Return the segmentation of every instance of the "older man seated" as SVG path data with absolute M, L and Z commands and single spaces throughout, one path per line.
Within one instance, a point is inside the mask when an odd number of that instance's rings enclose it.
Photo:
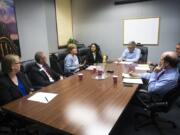
M 167 51 L 169 52 L 164 52 L 161 56 L 160 65 L 156 67 L 152 73 L 137 74 L 133 72 L 130 72 L 130 75 L 135 76 L 141 76 L 141 78 L 148 80 L 148 90 L 147 88 L 148 93 L 153 94 L 157 94 L 161 96 L 162 96 L 168 92 L 170 90 L 177 86 L 179 75 L 179 73 L 177 69 L 177 55 L 176 53 L 172 51 Z
M 141 50 L 138 48 L 136 48 L 136 43 L 133 41 L 129 43 L 127 48 L 123 51 L 122 56 L 118 59 L 121 61 L 134 62 L 138 62 L 138 61 L 140 58 L 141 54 Z

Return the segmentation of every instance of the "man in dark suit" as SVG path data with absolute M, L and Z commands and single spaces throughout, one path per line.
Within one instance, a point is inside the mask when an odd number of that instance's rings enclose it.
M 42 52 L 38 52 L 35 54 L 35 58 L 36 62 L 33 67 L 32 65 L 30 76 L 31 74 L 31 80 L 34 85 L 39 86 L 46 86 L 53 83 L 58 80 L 62 78 L 61 76 L 49 67 L 47 63 L 47 59 L 44 53 Z

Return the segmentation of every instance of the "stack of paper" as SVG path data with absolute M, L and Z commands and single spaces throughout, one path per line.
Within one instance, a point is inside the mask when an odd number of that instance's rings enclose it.
M 29 98 L 28 99 L 28 100 L 35 101 L 43 103 L 48 103 L 56 96 L 58 95 L 54 93 L 39 92 L 38 92 L 36 93 L 32 96 Z
M 132 78 L 133 80 L 133 78 L 137 79 L 141 77 L 135 77 L 130 75 L 126 73 L 122 73 L 122 77 L 127 78 Z
M 137 70 L 149 71 L 150 69 L 148 64 L 139 64 L 134 68 Z
M 137 79 L 133 78 L 135 79 L 129 78 L 124 78 L 123 81 L 124 83 L 128 83 L 139 84 L 143 84 L 142 79 L 138 78 L 140 79 Z

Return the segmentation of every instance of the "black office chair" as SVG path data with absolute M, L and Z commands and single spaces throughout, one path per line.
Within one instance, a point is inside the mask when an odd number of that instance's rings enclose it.
M 138 63 L 147 63 L 148 57 L 148 48 L 140 44 L 137 44 L 137 46 L 135 46 L 141 50 L 141 55 L 139 61 L 138 59 Z
M 87 55 L 89 51 L 89 48 L 87 47 L 82 47 L 84 48 L 79 48 L 78 51 L 78 55 L 79 63 L 82 63 L 80 64 L 84 63 L 85 59 L 86 60 Z
M 3 135 L 39 135 L 38 125 L 34 123 L 24 120 L 19 117 L 16 117 L 15 115 L 8 113 L 7 113 L 0 108 L 0 134 Z
M 138 130 L 143 127 L 152 124 L 160 131 L 160 134 L 162 134 L 162 132 L 159 127 L 158 122 L 167 123 L 171 124 L 175 129 L 177 127 L 175 123 L 173 121 L 167 120 L 163 118 L 160 118 L 158 114 L 164 112 L 162 113 L 166 113 L 170 111 L 173 104 L 175 100 L 179 97 L 180 93 L 179 89 L 180 89 L 179 83 L 177 84 L 179 85 L 171 90 L 161 98 L 160 97 L 156 95 L 157 96 L 151 96 L 149 102 L 145 102 L 142 98 L 142 97 L 137 95 L 138 100 L 140 101 L 141 105 L 142 106 L 146 113 L 136 113 L 135 116 L 135 122 L 139 122 L 138 121 L 140 117 L 146 118 L 146 121 L 144 121 L 141 123 L 135 123 L 135 129 Z M 147 92 L 142 92 L 143 94 L 147 94 Z M 151 114 L 149 115 L 148 116 L 148 111 Z
M 41 88 L 41 86 L 35 85 L 33 84 L 31 80 L 33 79 L 31 79 L 31 75 L 30 71 L 32 67 L 33 65 L 34 67 L 35 61 L 33 60 L 26 60 L 28 61 L 23 61 L 21 64 L 21 72 L 23 72 L 25 76 L 27 81 L 28 81 L 29 84 L 31 84 L 34 90 L 37 90 Z
M 58 53 L 52 53 L 50 56 L 50 64 L 52 69 L 56 72 L 62 75 L 64 75 L 63 67 L 62 67 L 58 61 Z

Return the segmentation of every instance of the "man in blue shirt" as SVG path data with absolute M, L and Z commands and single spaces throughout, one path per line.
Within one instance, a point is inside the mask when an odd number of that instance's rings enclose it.
M 141 55 L 141 53 L 140 49 L 136 48 L 136 43 L 133 41 L 128 44 L 128 48 L 125 49 L 122 54 L 121 58 L 118 59 L 120 60 L 130 62 L 138 62 L 139 59 Z
M 176 87 L 178 81 L 179 75 L 179 73 L 177 69 L 177 54 L 175 52 L 171 51 L 167 52 L 164 52 L 161 56 L 160 65 L 156 67 L 152 73 L 146 73 L 139 75 L 142 77 L 140 78 L 147 79 L 148 81 L 148 93 L 153 94 L 157 94 L 161 96 L 162 96 L 167 93 L 167 92 L 175 87 Z M 135 74 L 131 72 L 130 75 L 135 76 L 137 76 Z

